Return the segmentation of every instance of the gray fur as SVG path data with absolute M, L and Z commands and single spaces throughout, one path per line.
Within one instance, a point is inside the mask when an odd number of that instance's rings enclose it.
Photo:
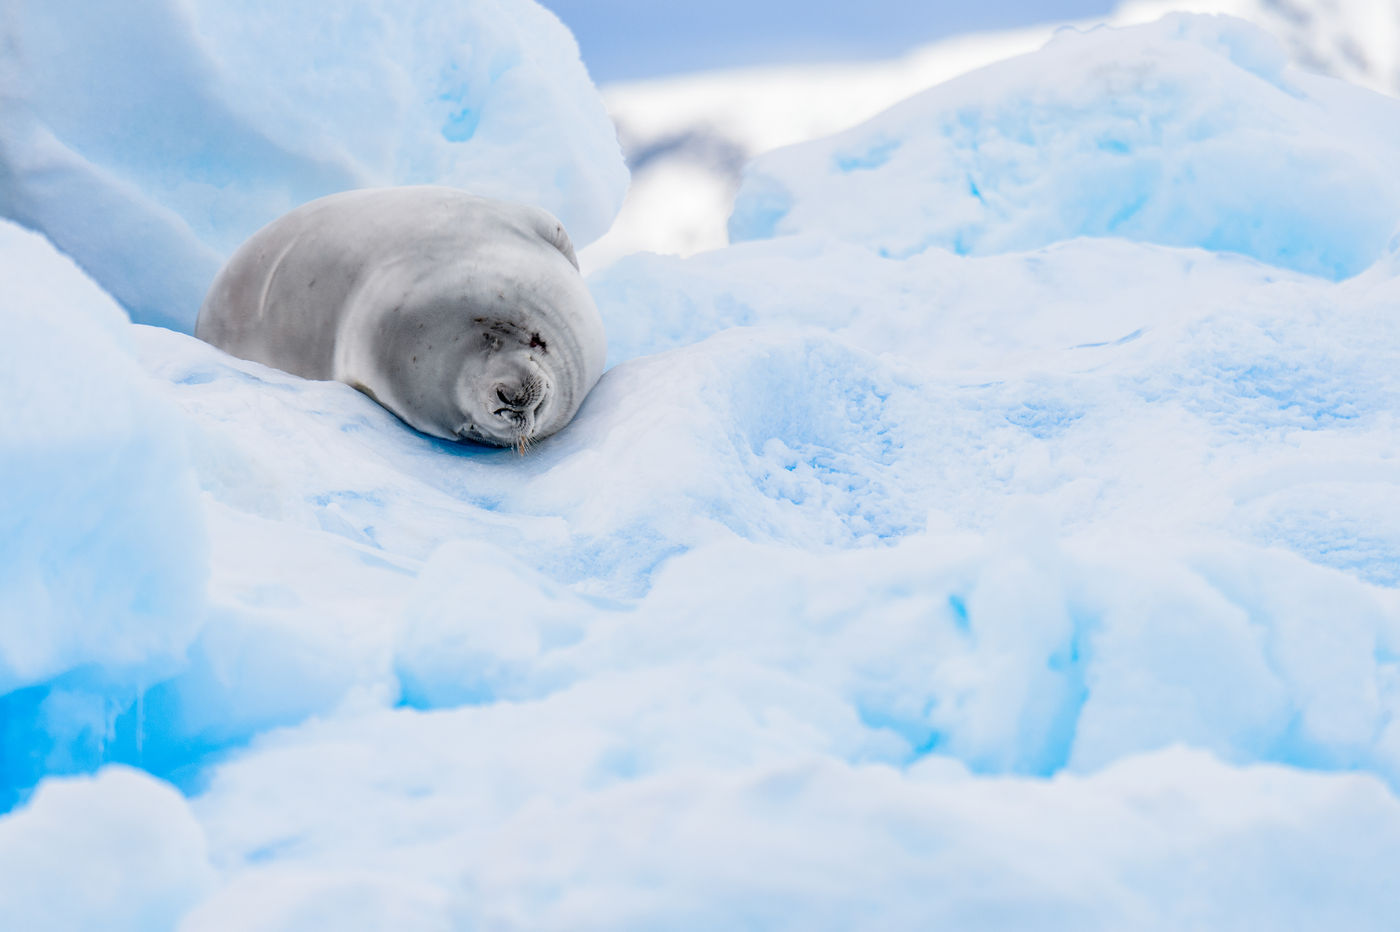
M 439 437 L 518 446 L 550 435 L 568 423 L 601 373 L 606 349 L 601 319 L 579 272 L 573 248 L 561 225 L 547 211 L 473 196 L 453 188 L 421 186 L 351 191 L 315 200 L 270 223 L 241 246 L 218 274 L 200 310 L 195 335 L 232 354 L 312 379 L 335 379 L 362 390 L 414 428 Z

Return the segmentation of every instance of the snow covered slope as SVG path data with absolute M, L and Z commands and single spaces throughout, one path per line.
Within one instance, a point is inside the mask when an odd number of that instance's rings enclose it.
M 1350 277 L 1371 264 L 1383 249 L 1400 212 L 1400 103 L 1339 86 L 1336 81 L 1288 70 L 1281 49 L 1261 32 L 1238 29 L 1231 20 L 1173 15 L 1156 31 L 1063 31 L 1036 54 L 973 73 L 927 91 L 843 134 L 763 155 L 747 167 L 728 227 L 733 241 L 816 230 L 900 258 L 936 245 L 961 254 L 983 254 L 1038 247 L 1077 235 L 1105 236 L 1242 253 L 1275 265 L 1335 278 Z
M 1033 238 L 1023 210 L 985 211 L 979 233 L 999 249 L 888 249 L 843 225 L 861 218 L 794 213 L 789 232 L 692 257 L 629 256 L 589 279 L 609 332 L 609 369 L 570 427 L 529 454 L 448 444 L 412 432 L 344 384 L 310 382 L 230 357 L 177 331 L 114 322 L 111 307 L 73 268 L 28 234 L 11 233 L 5 279 L 25 284 L 1 305 L 6 325 L 60 327 L 58 313 L 70 303 L 95 312 L 61 320 L 113 366 L 113 397 L 144 418 L 119 419 L 116 432 L 26 439 L 24 386 L 68 384 L 43 368 L 64 346 L 34 348 L 5 392 L 6 476 L 42 488 L 98 490 L 82 505 L 5 499 L 35 530 L 12 537 L 50 582 L 3 619 L 3 657 L 70 629 L 56 592 L 99 592 L 89 653 L 35 666 L 0 696 L 7 806 L 0 820 L 0 914 L 25 917 L 26 929 L 1389 928 L 1400 905 L 1400 213 L 1388 179 L 1363 172 L 1392 157 L 1400 102 L 1287 67 L 1266 35 L 1239 20 L 1171 19 L 1122 31 L 1065 37 L 885 115 L 888 138 L 915 141 L 944 101 L 974 85 L 970 116 L 1007 112 L 1025 93 L 1025 71 L 1055 74 L 1075 101 L 1006 175 L 1031 186 L 1073 177 L 1127 87 L 1151 120 L 1109 155 L 1209 166 L 1214 183 L 1197 189 L 1168 172 L 1141 172 L 1144 204 L 1177 200 L 1205 229 L 1270 230 L 1272 203 L 1228 194 L 1267 178 L 1314 217 L 1304 251 L 1219 243 L 1166 222 L 1130 239 L 1097 226 L 1089 185 L 1064 185 Z M 852 135 L 765 160 L 756 171 L 800 196 L 793 205 L 838 203 L 850 173 L 810 171 Z M 928 174 L 857 165 L 872 211 L 893 205 L 932 217 L 950 198 L 935 159 Z M 45 557 L 87 514 L 128 547 L 74 548 Z M 138 564 L 162 580 L 155 607 L 118 586 Z M 114 477 L 77 470 L 116 443 Z M 987 157 L 1020 152 L 1014 132 L 991 137 Z M 138 611 L 146 651 L 128 656 Z
M 962 36 L 933 44 L 906 57 L 887 62 L 749 68 L 603 86 L 602 91 L 632 169 L 632 182 L 617 220 L 605 236 L 579 254 L 584 269 L 598 269 L 623 256 L 642 250 L 687 255 L 726 244 L 726 225 L 743 165 L 759 153 L 847 129 L 921 90 L 994 61 L 1033 51 L 1050 38 L 1056 27 L 1043 26 L 1005 32 Z
M 763 152 L 848 129 L 922 90 L 991 63 L 1041 48 L 1062 24 L 956 37 L 926 46 L 901 59 L 885 62 L 753 68 L 607 85 L 602 90 L 633 169 L 633 182 L 617 222 L 605 237 L 581 254 L 585 268 L 598 269 L 621 257 L 640 250 L 687 255 L 726 244 L 726 223 L 744 164 Z M 1151 22 L 1174 10 L 1226 14 L 1253 21 L 1281 40 L 1291 61 L 1309 71 L 1336 76 L 1383 93 L 1400 94 L 1400 6 L 1386 0 L 1131 0 L 1117 8 L 1107 22 L 1119 26 Z M 1078 22 L 1075 28 L 1090 29 L 1092 22 Z
M 0 220 L 0 333 L 0 487 L 4 490 L 0 508 L 0 806 L 14 805 L 17 791 L 46 773 L 90 769 L 102 761 L 111 703 L 130 704 L 148 686 L 180 669 L 203 612 L 208 553 L 199 495 L 175 409 L 155 387 L 134 359 L 131 326 L 118 306 L 41 237 Z

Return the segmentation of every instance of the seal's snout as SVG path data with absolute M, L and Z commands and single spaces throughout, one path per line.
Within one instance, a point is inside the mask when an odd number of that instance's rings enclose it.
M 523 354 L 502 355 L 492 360 L 491 370 L 484 379 L 471 381 L 469 388 L 474 404 L 476 433 L 472 438 L 524 450 L 551 415 L 553 383 L 534 361 Z
M 545 397 L 545 386 L 542 379 L 535 377 L 530 377 L 516 384 L 497 383 L 495 387 L 495 396 L 502 406 L 493 413 L 511 420 L 532 420 L 537 415 Z
M 533 437 L 547 393 L 547 383 L 535 373 L 518 381 L 499 382 L 494 385 L 495 400 L 500 404 L 493 412 L 519 452 L 523 453 Z

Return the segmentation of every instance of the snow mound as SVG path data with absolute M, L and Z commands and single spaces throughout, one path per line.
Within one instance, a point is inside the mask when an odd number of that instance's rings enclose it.
M 1233 19 L 1175 15 L 1151 25 L 1123 29 L 1063 30 L 1041 51 L 997 64 L 934 88 L 845 133 L 761 156 L 748 168 L 728 227 L 733 241 L 819 231 L 901 258 L 938 246 L 960 254 L 983 255 L 1033 248 L 1078 236 L 1104 236 L 1241 253 L 1277 266 L 1337 279 L 1356 274 L 1377 259 L 1400 214 L 1400 179 L 1388 167 L 1400 159 L 1400 103 L 1289 68 L 1282 48 L 1258 28 Z
M 0 213 L 44 233 L 125 306 L 135 320 L 188 330 L 221 259 L 259 227 L 300 203 L 334 191 L 374 185 L 438 183 L 544 207 L 559 216 L 580 247 L 604 233 L 617 211 L 628 179 L 614 131 L 566 28 L 532 0 L 481 0 L 477 2 L 337 0 L 310 8 L 273 0 L 240 4 L 146 0 L 109 7 L 65 0 L 20 0 L 0 23 L 0 73 L 7 87 L 0 111 Z
M 1173 11 L 1226 14 L 1248 20 L 1267 30 L 1284 44 L 1294 62 L 1307 70 L 1332 75 L 1357 85 L 1393 95 L 1400 94 L 1400 10 L 1389 0 L 1297 0 L 1285 3 L 1274 0 L 1128 0 L 1117 7 L 1110 20 L 1115 24 L 1154 21 Z
M 214 846 L 237 866 L 233 888 L 255 899 L 292 900 L 306 917 L 338 915 L 322 893 L 333 877 L 345 888 L 371 871 L 378 881 L 365 900 L 391 888 L 433 921 L 424 927 L 541 929 L 756 928 L 1141 928 L 1295 926 L 1383 930 L 1400 900 L 1390 873 L 1400 857 L 1400 803 L 1371 777 L 1325 776 L 1276 767 L 1235 768 L 1183 748 L 1133 757 L 1086 777 L 976 779 L 955 766 L 852 766 L 780 745 L 781 763 L 747 763 L 726 753 L 723 741 L 693 750 L 689 736 L 645 721 L 664 714 L 672 724 L 706 723 L 705 738 L 723 728 L 755 749 L 765 737 L 802 735 L 801 724 L 761 705 L 746 717 L 741 705 L 773 694 L 746 690 L 729 702 L 714 679 L 705 693 L 680 680 L 660 708 L 639 703 L 635 681 L 615 683 L 607 708 L 627 708 L 634 724 L 622 731 L 610 716 L 604 729 L 570 709 L 602 697 L 581 693 L 549 706 L 550 716 L 512 719 L 507 703 L 493 727 L 476 709 L 441 713 L 386 712 L 351 729 L 329 723 L 306 729 L 226 768 L 197 806 Z M 289 864 L 318 864 L 318 875 L 294 867 L 268 868 L 258 855 L 274 847 Z M 641 774 L 627 773 L 638 745 L 665 754 L 664 770 L 643 752 Z M 301 805 L 280 789 L 293 782 L 308 790 Z
M 901 260 L 819 235 L 798 235 L 745 243 L 685 259 L 645 254 L 630 256 L 588 280 L 606 322 L 609 365 L 699 342 L 726 329 L 738 327 L 811 328 L 875 356 L 892 357 L 925 373 L 1017 367 L 1039 355 L 1055 368 L 1085 366 L 1106 344 L 1162 326 L 1195 308 L 1226 308 L 1260 290 L 1292 295 L 1311 287 L 1304 277 L 1199 251 L 1161 248 L 1119 240 L 1076 239 L 1031 252 L 965 258 L 936 247 Z
M 117 305 L 39 236 L 0 220 L 0 276 L 7 284 L 0 305 L 5 334 L 0 356 L 0 484 L 6 491 L 0 511 L 0 719 L 0 800 L 45 772 L 90 767 L 100 756 L 112 716 L 135 698 L 138 691 L 172 672 L 202 620 L 207 553 L 200 504 L 177 413 L 152 390 L 153 383 L 133 358 L 129 326 Z
M 1053 774 L 1061 770 L 1093 771 L 1126 757 L 1184 742 L 1238 762 L 1275 761 L 1318 769 L 1365 769 L 1400 784 L 1400 731 L 1390 724 L 1397 708 L 1395 649 L 1400 646 L 1400 622 L 1390 601 L 1337 571 L 1310 566 L 1298 557 L 1197 538 L 1137 548 L 1104 531 L 1058 542 L 1039 521 L 1009 520 L 988 535 L 920 534 L 891 549 L 817 555 L 784 547 L 732 543 L 703 546 L 669 561 L 643 599 L 622 606 L 590 605 L 571 593 L 528 589 L 481 545 L 445 547 L 422 577 L 398 667 L 408 701 L 421 706 L 487 705 L 471 723 L 538 714 L 542 727 L 566 709 L 589 709 L 589 720 L 568 727 L 601 728 L 600 715 L 621 716 L 607 734 L 657 727 L 653 718 L 636 719 L 638 707 L 672 724 L 683 715 L 684 748 L 659 731 L 638 735 L 616 764 L 619 777 L 659 772 L 682 761 L 706 766 L 767 760 L 774 749 L 905 765 L 931 754 L 955 758 L 977 773 Z M 510 611 L 478 594 L 484 588 L 515 594 Z M 524 700 L 539 703 L 507 712 L 498 703 Z M 685 693 L 685 708 L 661 713 Z
M 190 912 L 180 923 L 179 932 L 244 932 L 251 928 L 266 932 L 300 932 L 313 928 L 357 929 L 366 932 L 395 932 L 402 929 L 417 932 L 450 932 L 461 927 L 451 924 L 445 903 L 447 896 L 440 888 L 409 877 L 386 878 L 381 871 L 361 870 L 337 871 L 273 867 L 242 874 Z
M 1400 643 L 1396 602 L 1372 588 L 1399 582 L 1391 434 L 1400 385 L 1387 359 L 1400 349 L 1392 278 L 1383 269 L 1344 284 L 1281 272 L 1247 259 L 1122 241 L 1078 240 L 1030 253 L 964 258 L 936 249 L 899 263 L 847 244 L 792 237 L 683 260 L 638 256 L 594 280 L 603 312 L 621 333 L 611 368 L 570 428 L 528 456 L 436 442 L 405 429 L 361 394 L 336 383 L 310 383 L 225 356 L 183 335 L 138 327 L 142 355 L 195 426 L 189 438 L 215 532 L 214 609 L 185 669 L 145 698 L 169 734 L 147 733 L 148 760 L 163 741 L 217 748 L 310 716 L 394 701 L 421 708 L 530 702 L 610 676 L 700 665 L 736 684 L 750 666 L 801 674 L 789 716 L 825 708 L 820 749 L 852 762 L 952 755 L 977 772 L 1052 774 L 1186 741 L 1230 759 L 1369 771 L 1400 781 L 1394 652 Z M 1308 667 L 1311 651 L 1325 651 L 1336 676 Z M 906 610 L 921 623 L 876 634 Z
M 1024 28 L 955 36 L 915 49 L 903 58 L 885 61 L 759 66 L 603 85 L 602 92 L 619 131 L 633 175 L 626 202 L 609 233 L 579 255 L 584 270 L 600 269 L 622 257 L 641 250 L 686 255 L 723 246 L 728 241 L 725 228 L 746 161 L 764 152 L 849 129 L 916 93 L 985 65 L 1041 48 L 1058 27 L 1050 23 Z M 1389 0 L 1127 0 L 1101 19 L 1113 27 L 1150 23 L 1173 11 L 1228 14 L 1259 25 L 1283 43 L 1294 65 L 1394 96 L 1400 93 L 1400 8 Z M 1068 24 L 1087 29 L 1101 18 L 1091 18 Z
M 182 915 L 215 885 L 215 874 L 209 863 L 204 835 L 183 798 L 174 789 L 139 772 L 112 766 L 94 777 L 46 781 L 25 807 L 0 820 L 0 911 L 8 928 L 53 932 L 87 929 L 138 932 L 174 928 Z

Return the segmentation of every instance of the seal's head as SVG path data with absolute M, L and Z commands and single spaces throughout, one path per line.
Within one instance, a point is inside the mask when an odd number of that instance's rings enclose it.
M 491 353 L 484 365 L 469 367 L 464 370 L 458 394 L 460 408 L 466 419 L 456 433 L 464 439 L 511 447 L 523 452 L 538 435 L 542 426 L 550 422 L 556 394 L 547 372 L 537 359 L 525 348 L 512 351 Z

